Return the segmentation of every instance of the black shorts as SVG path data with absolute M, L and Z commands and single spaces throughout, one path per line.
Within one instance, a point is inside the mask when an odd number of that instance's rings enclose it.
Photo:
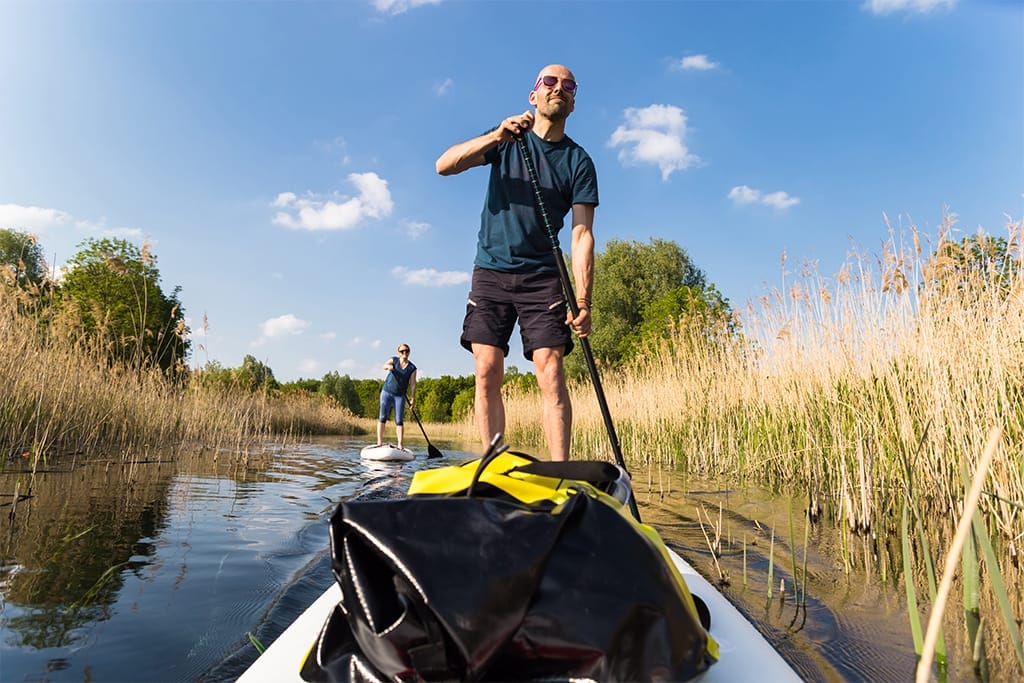
M 573 347 L 572 333 L 566 323 L 567 305 L 558 272 L 511 273 L 489 270 L 474 265 L 471 287 L 460 342 L 465 349 L 472 350 L 472 343 L 481 343 L 501 348 L 506 357 L 509 351 L 509 341 L 515 324 L 518 318 L 525 358 L 532 360 L 534 349 L 564 347 L 564 355 L 568 355 Z

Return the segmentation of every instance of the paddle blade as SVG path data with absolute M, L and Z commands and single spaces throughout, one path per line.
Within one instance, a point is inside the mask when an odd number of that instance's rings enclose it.
M 443 458 L 443 453 L 432 444 L 428 444 L 428 459 Z

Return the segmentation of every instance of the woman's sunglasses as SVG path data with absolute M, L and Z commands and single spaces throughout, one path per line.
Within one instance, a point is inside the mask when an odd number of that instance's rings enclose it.
M 400 353 L 405 354 L 409 353 L 410 350 L 408 348 L 398 349 L 399 354 Z
M 539 77 L 534 87 L 534 91 L 542 84 L 548 88 L 553 88 L 559 81 L 558 77 L 551 75 L 544 75 Z M 573 79 L 563 78 L 561 81 L 562 90 L 570 94 L 575 95 L 578 85 Z

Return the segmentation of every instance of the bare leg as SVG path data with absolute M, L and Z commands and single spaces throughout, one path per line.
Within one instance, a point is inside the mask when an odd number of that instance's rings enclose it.
M 475 415 L 479 433 L 485 449 L 489 446 L 494 434 L 505 432 L 505 413 L 501 395 L 501 387 L 504 370 L 504 355 L 501 348 L 477 343 L 472 343 L 472 349 L 475 361 Z
M 377 445 L 379 446 L 383 444 L 383 439 L 385 424 L 384 422 L 378 422 L 377 433 Z
M 563 347 L 536 349 L 533 354 L 536 374 L 543 401 L 543 422 L 551 459 L 555 461 L 569 460 L 571 433 L 572 411 L 563 368 Z
M 396 431 L 399 449 L 404 449 L 404 424 L 402 425 L 396 425 Z

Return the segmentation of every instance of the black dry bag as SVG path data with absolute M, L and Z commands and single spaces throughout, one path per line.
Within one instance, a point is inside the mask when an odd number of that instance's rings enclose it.
M 505 452 L 478 473 L 479 462 L 417 473 L 407 498 L 341 503 L 330 521 L 332 567 L 343 594 L 302 667 L 306 681 L 514 681 L 586 679 L 598 681 L 687 680 L 707 669 L 716 659 L 717 647 L 699 621 L 692 597 L 653 529 L 636 523 L 616 499 L 587 482 L 530 474 L 530 461 Z

